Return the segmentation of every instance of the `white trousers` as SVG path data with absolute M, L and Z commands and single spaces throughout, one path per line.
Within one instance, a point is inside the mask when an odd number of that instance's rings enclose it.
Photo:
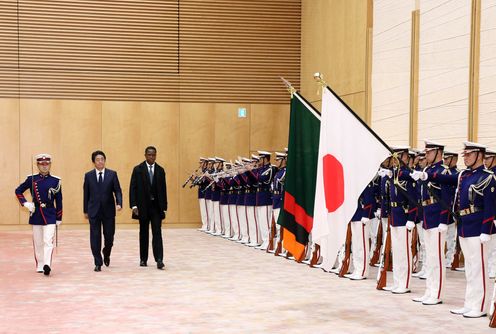
M 237 206 L 234 204 L 229 204 L 228 207 L 231 225 L 231 235 L 234 240 L 238 240 L 240 239 L 240 235 L 239 228 L 240 228 L 239 223 L 237 216 Z
M 208 224 L 208 220 L 207 207 L 206 200 L 203 198 L 199 198 L 199 205 L 201 217 L 202 226 L 201 229 L 203 231 L 207 230 Z
M 419 260 L 422 264 L 422 269 L 420 270 L 426 271 L 427 269 L 426 257 L 425 246 L 425 239 L 424 235 L 425 231 L 422 225 L 424 224 L 420 223 L 416 225 L 417 227 L 418 237 L 420 245 L 418 249 L 418 258 Z
M 207 231 L 213 233 L 214 231 L 214 208 L 213 201 L 212 201 L 208 199 L 204 201 L 206 201 L 207 215 Z
M 54 224 L 50 224 L 46 225 L 32 225 L 33 233 L 33 240 L 35 259 L 38 272 L 39 271 L 43 270 L 43 266 L 46 265 L 51 266 L 52 257 L 53 249 L 54 248 L 53 243 L 55 235 L 56 225 Z
M 464 307 L 474 311 L 483 312 L 487 312 L 490 300 L 488 294 L 490 282 L 488 275 L 487 259 L 488 253 L 488 244 L 481 244 L 479 236 L 466 238 L 460 237 L 460 245 L 464 255 L 465 264 L 466 289 Z
M 262 244 L 261 248 L 262 247 L 267 248 L 269 241 L 269 236 L 271 223 L 272 211 L 272 206 L 256 206 L 256 209 L 257 221 L 260 228 L 260 233 Z
M 446 276 L 446 269 L 444 265 L 445 232 L 439 232 L 437 228 L 432 228 L 424 230 L 425 247 L 427 268 L 426 269 L 426 290 L 425 295 L 427 295 L 431 298 L 442 300 Z
M 452 224 L 448 225 L 448 230 L 446 236 L 446 247 L 447 249 L 445 257 L 445 261 L 444 265 L 447 267 L 450 267 L 453 261 L 455 252 L 456 250 L 456 237 L 457 235 L 456 224 Z
M 369 264 L 368 266 L 370 252 L 369 247 L 369 223 L 364 224 L 360 221 L 351 221 L 352 241 L 352 256 L 354 269 L 353 274 L 358 276 L 367 277 L 369 272 Z
M 215 234 L 221 234 L 222 232 L 221 214 L 220 209 L 220 202 L 218 201 L 212 201 L 213 203 L 214 215 L 213 213 L 214 219 L 214 230 L 213 230 Z
M 369 237 L 371 241 L 371 244 L 370 249 L 374 251 L 377 245 L 377 234 L 379 230 L 379 222 L 377 218 L 373 218 L 375 219 L 371 219 L 368 223 L 369 227 Z M 369 253 L 369 261 L 370 259 L 373 253 Z
M 257 245 L 257 246 L 261 244 L 261 239 L 259 226 L 258 224 L 255 210 L 255 206 L 246 206 L 246 217 L 248 224 L 248 231 L 250 243 L 250 245 Z
M 221 204 L 220 207 L 221 216 L 221 220 L 223 235 L 226 236 L 231 237 L 232 234 L 231 229 L 231 223 L 229 211 L 229 208 L 227 204 Z
M 494 235 L 491 235 L 491 241 L 488 242 L 488 267 L 489 277 L 495 277 L 496 275 L 496 234 L 492 234 Z
M 412 270 L 412 255 L 411 250 L 412 234 L 405 226 L 397 227 L 391 226 L 391 242 L 393 266 L 393 286 L 402 289 L 409 289 L 410 285 Z
M 236 206 L 237 212 L 237 216 L 240 228 L 239 233 L 240 233 L 240 237 L 239 239 L 244 243 L 245 243 L 249 242 L 248 225 L 246 218 L 246 206 L 242 205 L 238 205 L 240 206 Z

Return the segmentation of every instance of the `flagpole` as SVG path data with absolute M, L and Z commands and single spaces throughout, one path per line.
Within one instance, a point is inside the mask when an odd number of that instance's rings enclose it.
M 318 72 L 314 74 L 314 78 L 323 88 L 327 88 L 346 108 L 374 137 L 389 151 L 390 151 L 392 155 L 394 152 L 374 130 L 370 128 L 370 126 L 363 121 L 345 102 L 335 93 L 323 79 L 323 77 L 321 73 Z

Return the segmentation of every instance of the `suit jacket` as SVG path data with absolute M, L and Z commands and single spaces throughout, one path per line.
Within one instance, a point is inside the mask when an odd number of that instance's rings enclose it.
M 115 217 L 116 213 L 116 204 L 122 206 L 122 193 L 117 174 L 115 171 L 109 169 L 105 169 L 105 172 L 102 185 L 98 184 L 97 176 L 94 168 L 85 174 L 83 187 L 84 191 L 84 204 L 83 202 L 84 213 L 88 214 L 88 218 L 95 218 L 98 214 L 100 207 L 105 218 Z
M 130 204 L 130 208 L 137 207 L 139 212 L 139 217 L 133 214 L 132 219 L 148 219 L 152 203 L 151 202 L 151 186 L 149 180 L 148 170 L 146 160 L 133 169 L 130 184 L 129 196 Z M 156 187 L 157 193 L 157 197 L 155 200 L 159 207 L 161 214 L 161 218 L 164 219 L 165 217 L 164 211 L 167 211 L 167 191 L 165 170 L 155 162 L 155 166 L 153 178 L 153 183 Z

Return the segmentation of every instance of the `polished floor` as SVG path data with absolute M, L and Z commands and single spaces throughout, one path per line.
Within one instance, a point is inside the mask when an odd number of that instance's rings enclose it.
M 59 246 L 54 255 L 53 273 L 49 278 L 35 272 L 32 247 L 31 233 L 26 231 L 0 231 L 0 333 L 480 333 L 496 333 L 496 329 L 488 328 L 488 318 L 468 319 L 450 314 L 448 309 L 461 306 L 464 289 L 464 273 L 448 272 L 445 304 L 434 306 L 423 306 L 411 301 L 412 297 L 422 293 L 425 282 L 414 278 L 412 294 L 397 295 L 375 290 L 375 280 L 352 281 L 278 257 L 191 229 L 164 229 L 166 271 L 158 271 L 151 260 L 148 267 L 139 267 L 138 230 L 117 230 L 110 267 L 103 267 L 102 272 L 94 272 L 87 231 L 61 229 L 59 236 Z

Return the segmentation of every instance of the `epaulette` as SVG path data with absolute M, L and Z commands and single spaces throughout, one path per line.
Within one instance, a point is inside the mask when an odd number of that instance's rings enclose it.
M 55 178 L 60 180 L 61 178 L 58 176 L 50 174 L 51 176 Z
M 494 175 L 494 172 L 491 170 L 485 168 L 482 170 L 491 175 Z

